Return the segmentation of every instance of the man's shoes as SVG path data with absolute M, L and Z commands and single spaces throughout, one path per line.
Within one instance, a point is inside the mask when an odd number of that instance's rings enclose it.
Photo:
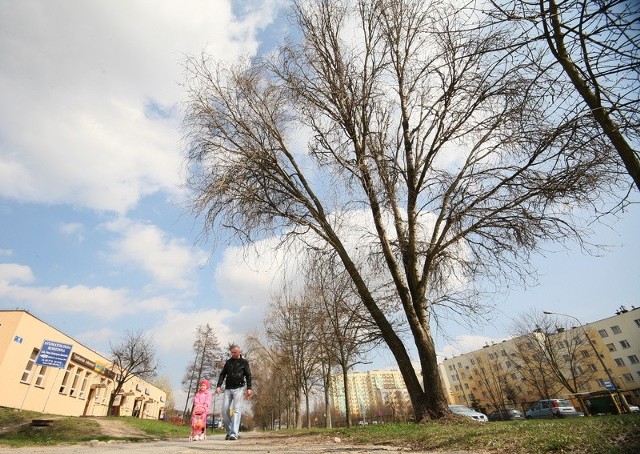
M 225 440 L 229 440 L 230 438 L 229 434 L 228 434 L 225 436 Z
M 230 435 L 228 439 L 233 441 L 237 440 L 237 437 L 233 435 Z

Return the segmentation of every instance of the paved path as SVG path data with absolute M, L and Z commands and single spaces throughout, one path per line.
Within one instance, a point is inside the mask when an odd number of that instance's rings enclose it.
M 311 437 L 297 437 L 267 438 L 263 436 L 246 433 L 238 441 L 224 441 L 223 436 L 215 435 L 204 441 L 190 442 L 186 439 L 133 443 L 111 442 L 94 442 L 83 445 L 40 447 L 12 448 L 0 447 L 0 453 L 24 454 L 28 453 L 61 454 L 87 453 L 96 454 L 111 454 L 117 451 L 138 454 L 179 454 L 215 453 L 256 454 L 260 453 L 271 454 L 302 453 L 327 454 L 383 454 L 402 453 L 429 454 L 424 451 L 413 451 L 398 447 L 390 446 L 364 445 L 353 445 L 343 442 L 339 439 L 315 439 Z M 438 454 L 473 454 L 468 452 L 438 452 Z
M 161 454 L 178 453 L 185 454 L 208 453 L 232 453 L 246 454 L 267 453 L 271 454 L 290 453 L 311 453 L 354 454 L 377 453 L 383 454 L 400 452 L 398 448 L 375 446 L 357 446 L 347 445 L 340 442 L 322 443 L 302 443 L 288 439 L 257 439 L 248 436 L 236 441 L 225 441 L 222 437 L 210 438 L 206 441 L 190 442 L 185 439 L 135 443 L 105 442 L 96 442 L 84 445 L 45 447 L 13 448 L 0 448 L 0 453 L 24 454 L 28 453 L 63 454 L 82 453 L 103 454 L 125 451 L 134 454 Z

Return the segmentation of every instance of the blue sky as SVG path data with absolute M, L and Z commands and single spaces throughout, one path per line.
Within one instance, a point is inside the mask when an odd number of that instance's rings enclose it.
M 0 0 L 0 289 L 0 309 L 26 309 L 39 318 L 97 351 L 108 353 L 109 341 L 117 343 L 125 329 L 146 331 L 155 338 L 162 367 L 160 374 L 171 378 L 180 409 L 179 380 L 187 365 L 197 324 L 212 323 L 222 344 L 242 341 L 246 332 L 261 326 L 275 267 L 247 266 L 237 248 L 227 245 L 197 242 L 202 224 L 185 210 L 181 101 L 186 100 L 182 84 L 184 55 L 198 55 L 205 49 L 219 60 L 230 61 L 271 49 L 287 31 L 276 0 L 237 1 L 47 0 Z M 541 275 L 538 287 L 514 290 L 496 300 L 497 309 L 490 322 L 471 327 L 450 321 L 436 334 L 438 350 L 446 356 L 506 337 L 513 318 L 526 311 L 547 309 L 571 314 L 586 322 L 610 316 L 621 305 L 640 306 L 640 208 L 634 205 L 617 220 L 609 219 L 611 227 L 599 227 L 593 241 L 612 246 L 596 258 L 574 251 L 550 252 L 534 261 Z M 380 352 L 369 367 L 385 367 L 391 363 L 390 355 Z

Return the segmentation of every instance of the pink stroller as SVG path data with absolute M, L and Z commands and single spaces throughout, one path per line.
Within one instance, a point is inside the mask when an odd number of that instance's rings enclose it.
M 203 405 L 199 405 L 194 408 L 191 419 L 191 430 L 190 434 L 189 441 L 193 441 L 206 440 L 206 422 L 207 414 L 206 409 Z

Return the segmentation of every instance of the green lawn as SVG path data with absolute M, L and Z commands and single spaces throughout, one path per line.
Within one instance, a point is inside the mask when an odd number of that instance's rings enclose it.
M 343 429 L 286 430 L 275 432 L 265 432 L 263 436 L 284 437 L 302 437 L 312 435 L 316 437 L 339 437 L 347 443 L 385 444 L 410 448 L 417 450 L 449 450 L 470 451 L 483 450 L 498 453 L 549 453 L 634 454 L 640 452 L 640 413 L 611 416 L 575 418 L 556 420 L 535 420 L 487 423 L 456 422 L 417 424 L 389 424 Z M 51 427 L 37 428 L 30 425 L 31 419 L 53 417 L 32 412 L 0 409 L 0 445 L 11 446 L 47 445 L 62 443 L 80 443 L 95 439 L 100 440 L 114 439 L 100 434 L 100 427 L 95 421 L 85 418 L 57 417 Z M 132 418 L 114 418 L 144 432 L 149 437 L 127 437 L 129 441 L 143 441 L 151 439 L 188 437 L 189 426 L 177 426 L 161 421 Z

